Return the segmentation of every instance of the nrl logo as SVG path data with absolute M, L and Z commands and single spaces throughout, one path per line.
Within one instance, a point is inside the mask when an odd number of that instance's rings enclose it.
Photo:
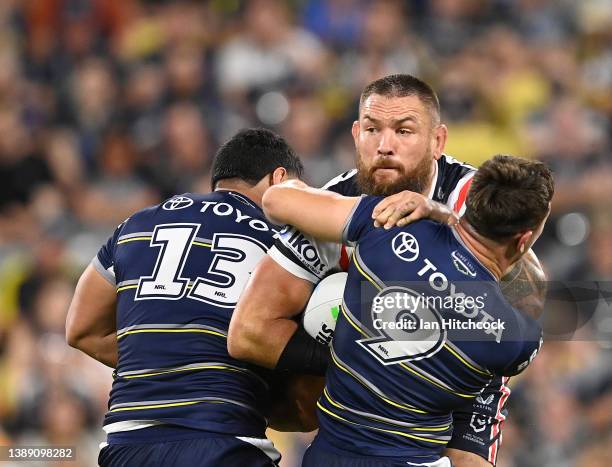
M 486 416 L 479 414 L 473 414 L 470 422 L 470 426 L 476 434 L 484 431 L 487 427 L 490 422 L 490 418 Z

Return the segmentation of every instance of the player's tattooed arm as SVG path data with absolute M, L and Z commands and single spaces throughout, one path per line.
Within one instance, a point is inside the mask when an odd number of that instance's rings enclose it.
M 535 254 L 530 250 L 501 278 L 501 288 L 504 295 L 511 305 L 537 320 L 543 311 L 544 307 L 546 292 L 546 278 L 541 266 Z
M 69 345 L 80 350 L 109 367 L 116 368 L 118 357 L 118 349 L 116 333 L 116 292 L 114 287 L 90 264 L 83 273 L 79 280 L 68 312 L 66 324 L 66 339 Z

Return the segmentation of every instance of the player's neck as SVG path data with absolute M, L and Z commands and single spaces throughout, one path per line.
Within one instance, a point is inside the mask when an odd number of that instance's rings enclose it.
M 259 185 L 252 185 L 242 180 L 236 178 L 234 179 L 224 179 L 219 181 L 216 186 L 214 191 L 232 191 L 243 195 L 252 201 L 260 207 L 261 207 L 262 203 L 263 191 Z
M 496 278 L 499 281 L 511 264 L 506 257 L 506 248 L 491 241 L 478 234 L 472 226 L 463 217 L 460 222 L 454 227 L 456 231 L 465 245 L 474 255 Z

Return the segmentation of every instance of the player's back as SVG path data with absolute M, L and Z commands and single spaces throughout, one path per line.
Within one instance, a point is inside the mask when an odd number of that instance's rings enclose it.
M 494 376 L 514 374 L 522 370 L 538 347 L 541 330 L 536 323 L 511 307 L 502 296 L 494 277 L 471 253 L 451 228 L 427 220 L 402 228 L 374 229 L 370 213 L 380 198 L 366 197 L 360 202 L 345 230 L 345 240 L 358 243 L 351 264 L 341 313 L 336 327 L 332 350 L 333 364 L 327 375 L 327 386 L 320 401 L 320 440 L 330 449 L 340 446 L 356 455 L 396 457 L 411 462 L 431 462 L 437 459 L 452 434 L 452 411 L 475 399 Z
M 135 214 L 122 224 L 98 255 L 97 261 L 107 275 L 114 275 L 117 289 L 117 336 L 120 353 L 104 427 L 107 431 L 124 430 L 136 419 L 140 426 L 163 423 L 219 433 L 263 438 L 266 425 L 262 412 L 267 401 L 267 385 L 259 369 L 228 356 L 226 338 L 231 315 L 250 273 L 272 242 L 274 233 L 257 206 L 243 195 L 229 191 L 217 191 L 206 195 L 184 194 Z

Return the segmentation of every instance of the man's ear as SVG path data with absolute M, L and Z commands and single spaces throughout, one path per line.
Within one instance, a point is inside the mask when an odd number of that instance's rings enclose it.
M 354 141 L 355 146 L 357 149 L 358 145 L 358 140 L 360 132 L 360 125 L 358 120 L 354 121 L 352 126 L 351 131 Z
M 288 179 L 288 175 L 287 170 L 283 167 L 277 167 L 270 175 L 270 186 L 272 186 L 280 183 Z
M 531 241 L 534 233 L 533 230 L 529 230 L 522 233 L 518 233 L 516 237 L 516 253 L 520 256 L 526 253 L 530 249 L 532 241 Z
M 439 124 L 433 131 L 431 142 L 431 151 L 433 155 L 435 160 L 438 160 L 441 156 L 444 150 L 448 135 L 448 130 L 445 124 Z

